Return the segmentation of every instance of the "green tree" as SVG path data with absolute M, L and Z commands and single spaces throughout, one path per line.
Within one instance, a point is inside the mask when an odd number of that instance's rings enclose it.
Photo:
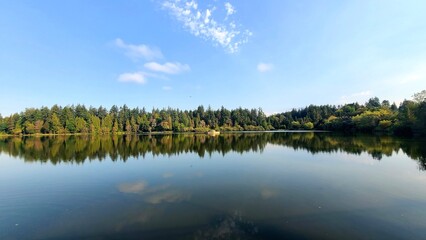
M 417 93 L 416 92 L 413 96 L 413 100 L 417 102 L 418 103 L 425 102 L 426 100 L 426 90 L 422 90 L 421 92 Z
M 80 117 L 76 117 L 75 120 L 76 128 L 76 132 L 79 133 L 88 133 L 87 122 L 83 119 L 85 118 Z
M 366 104 L 366 107 L 369 109 L 376 109 L 381 107 L 380 101 L 378 97 L 373 97 L 375 98 L 370 98 Z
M 71 118 L 66 119 L 66 128 L 67 132 L 71 133 L 75 133 L 76 131 L 76 125 L 75 120 L 73 117 Z
M 8 127 L 7 122 L 3 120 L 0 122 L 0 133 L 7 133 Z
M 380 118 L 377 112 L 367 111 L 359 115 L 353 117 L 352 119 L 356 127 L 357 128 L 361 130 L 368 131 L 372 131 L 378 124 L 380 120 Z
M 42 120 L 36 120 L 34 124 L 34 132 L 37 134 L 41 133 L 42 129 L 43 129 L 44 121 Z
M 385 130 L 389 129 L 392 125 L 392 121 L 388 120 L 381 120 L 380 122 L 379 120 L 379 125 L 380 129 Z
M 127 118 L 125 128 L 126 129 L 126 133 L 129 134 L 132 132 L 132 127 L 130 122 Z
M 33 134 L 35 133 L 35 129 L 34 124 L 29 121 L 25 121 L 24 126 L 24 130 L 25 134 Z
M 18 122 L 17 121 L 13 129 L 12 134 L 17 135 L 19 135 L 23 133 L 23 130 L 21 124 Z
M 59 133 L 63 132 L 63 128 L 59 118 L 56 113 L 53 113 L 52 118 L 52 127 L 51 132 L 56 134 L 60 134 Z
M 132 115 L 130 123 L 134 134 L 137 134 L 139 129 L 139 125 L 136 121 L 134 117 Z
M 292 129 L 297 129 L 295 130 L 300 129 L 301 125 L 300 122 L 296 121 L 292 121 L 294 122 L 291 122 L 291 125 Z
M 118 133 L 119 129 L 119 125 L 117 120 L 115 120 L 113 125 L 112 132 L 114 134 Z
M 12 115 L 8 118 L 7 123 L 7 133 L 13 134 L 15 126 L 14 117 L 13 119 Z
M 108 134 L 112 131 L 113 125 L 113 120 L 112 115 L 108 114 L 106 114 L 106 115 L 102 120 L 102 128 L 101 126 L 102 130 L 102 134 Z
M 101 125 L 100 120 L 97 116 L 93 115 L 91 115 L 90 120 L 91 118 L 90 128 L 90 132 L 93 134 L 97 134 L 101 133 Z
M 306 122 L 303 124 L 303 128 L 306 130 L 312 130 L 314 128 L 314 124 L 311 122 Z
M 148 119 L 146 115 L 145 114 L 138 118 L 138 119 L 140 130 L 144 132 L 149 132 L 150 130 L 150 124 Z

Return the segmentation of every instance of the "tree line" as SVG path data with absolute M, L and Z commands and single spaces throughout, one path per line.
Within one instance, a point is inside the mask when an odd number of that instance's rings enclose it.
M 183 110 L 170 108 L 160 109 L 153 108 L 150 112 L 143 108 L 130 108 L 125 105 L 119 107 L 114 105 L 108 110 L 104 107 L 87 107 L 83 105 L 60 106 L 56 105 L 51 107 L 29 108 L 22 112 L 5 117 L 0 116 L 0 134 L 18 135 L 27 134 L 95 134 L 99 135 L 116 134 L 136 134 L 154 132 L 205 132 L 211 129 L 222 131 L 254 131 L 287 129 L 292 130 L 324 130 L 353 132 L 357 131 L 368 132 L 378 131 L 397 134 L 413 134 L 426 135 L 426 89 L 421 92 L 414 94 L 412 100 L 404 100 L 399 106 L 386 100 L 381 101 L 376 97 L 369 99 L 365 104 L 353 103 L 341 105 L 311 105 L 306 107 L 268 116 L 260 109 L 246 109 L 240 108 L 229 110 L 223 107 L 215 110 L 201 106 L 194 110 Z

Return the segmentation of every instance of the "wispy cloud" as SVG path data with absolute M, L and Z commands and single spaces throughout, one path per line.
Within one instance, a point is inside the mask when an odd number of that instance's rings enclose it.
M 142 44 L 138 45 L 129 44 L 125 43 L 122 39 L 118 38 L 114 41 L 116 46 L 125 50 L 125 54 L 129 57 L 133 59 L 137 59 L 142 58 L 148 60 L 156 59 L 160 59 L 163 57 L 162 53 L 159 49 Z
M 151 61 L 152 62 L 147 62 L 143 65 L 146 71 L 127 72 L 119 75 L 117 79 L 120 82 L 131 82 L 140 84 L 144 84 L 148 82 L 148 78 L 164 79 L 166 80 L 168 79 L 167 74 L 179 74 L 190 70 L 189 64 L 184 64 L 177 62 L 168 62 L 161 64 L 157 62 Z M 164 58 L 160 50 L 156 48 L 152 48 L 142 44 L 138 45 L 126 44 L 122 39 L 118 38 L 115 41 L 116 46 L 121 48 L 125 50 L 125 54 L 133 59 L 142 58 L 146 60 L 151 60 L 160 58 Z M 169 88 L 163 90 L 171 90 L 171 87 L 166 87 Z
M 228 2 L 227 1 L 224 5 L 226 10 L 226 15 L 228 16 L 233 15 L 236 11 L 232 4 Z
M 274 66 L 272 65 L 274 64 L 266 63 L 262 63 L 262 62 L 257 65 L 257 70 L 260 72 L 267 72 L 272 70 Z
M 187 71 L 191 70 L 190 69 L 189 65 L 186 64 L 182 64 L 178 62 L 167 62 L 164 64 L 160 64 L 156 62 L 149 62 L 145 64 L 144 63 L 144 67 L 152 71 L 165 73 L 168 74 L 178 74 Z
M 146 74 L 142 72 L 134 72 L 132 73 L 124 73 L 119 75 L 118 77 L 118 81 L 123 82 L 132 82 L 140 84 L 144 84 L 148 81 L 146 79 Z
M 204 9 L 200 9 L 198 3 L 194 0 L 166 0 L 162 2 L 163 8 L 169 11 L 172 16 L 182 23 L 185 29 L 195 36 L 212 41 L 215 45 L 219 45 L 225 48 L 228 52 L 233 53 L 238 51 L 240 46 L 248 41 L 248 39 L 252 34 L 249 30 L 240 29 L 234 21 L 229 21 L 228 17 L 236 12 L 234 7 L 229 2 L 225 3 L 225 11 L 226 16 L 223 20 L 219 20 L 213 17 L 213 12 L 218 8 L 214 6 Z
M 359 103 L 363 103 L 367 101 L 368 99 L 372 97 L 372 92 L 369 90 L 366 91 L 358 92 L 347 95 L 341 96 L 340 101 L 341 104 L 357 102 Z

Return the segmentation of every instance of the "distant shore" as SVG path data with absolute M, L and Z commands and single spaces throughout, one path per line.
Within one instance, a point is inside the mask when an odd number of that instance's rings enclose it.
M 10 134 L 0 134 L 0 137 L 46 137 L 67 136 L 99 136 L 103 137 L 110 136 L 135 136 L 158 135 L 163 135 L 186 134 L 199 134 L 208 135 L 208 132 L 198 132 L 194 131 L 190 132 L 184 132 L 162 131 L 163 132 L 157 131 L 152 132 L 132 133 L 121 132 L 117 133 L 102 134 L 82 133 L 75 133 L 53 134 L 48 133 L 46 134 L 42 133 L 32 134 L 20 134 L 16 135 Z M 220 134 L 225 134 L 248 133 L 281 133 L 279 132 L 288 133 L 330 133 L 335 131 L 321 130 L 261 130 L 257 131 L 251 130 L 240 130 L 236 131 L 221 131 Z M 391 133 L 387 135 L 392 135 Z M 334 132 L 337 133 L 339 132 Z
M 22 112 L 3 117 L 0 114 L 0 135 L 42 136 L 75 135 L 146 134 L 195 133 L 205 133 L 215 130 L 221 132 L 253 132 L 287 130 L 296 131 L 328 131 L 350 133 L 379 133 L 391 135 L 403 135 L 407 136 L 420 135 L 426 136 L 426 90 L 416 94 L 413 100 L 404 100 L 399 106 L 386 100 L 381 101 L 376 97 L 369 99 L 365 104 L 353 103 L 342 105 L 310 105 L 306 107 L 272 115 L 266 115 L 261 108 L 255 109 L 248 109 L 238 108 L 229 110 L 223 107 L 215 110 L 210 107 L 205 109 L 202 105 L 192 110 L 185 110 L 169 108 L 147 110 L 143 108 L 130 108 L 125 105 L 121 107 L 113 106 L 108 110 L 102 106 L 97 108 L 91 107 L 87 108 L 83 105 L 74 105 L 62 107 L 57 105 L 51 107 L 29 108 Z

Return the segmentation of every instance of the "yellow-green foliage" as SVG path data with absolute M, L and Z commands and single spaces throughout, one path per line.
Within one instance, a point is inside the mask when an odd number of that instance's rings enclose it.
M 352 120 L 355 125 L 358 129 L 369 130 L 376 128 L 379 124 L 380 121 L 385 120 L 389 121 L 391 124 L 390 120 L 395 118 L 395 115 L 388 109 L 382 109 L 384 108 L 374 111 L 366 111 L 356 116 L 352 117 Z M 383 123 L 386 125 L 387 123 L 388 122 Z M 386 127 L 390 127 L 390 124 L 389 126 Z
M 312 130 L 314 128 L 314 124 L 311 122 L 307 122 L 303 124 L 303 128 L 307 130 Z
M 381 120 L 379 123 L 379 127 L 384 130 L 388 129 L 392 124 L 393 123 L 389 120 Z
M 291 122 L 291 125 L 293 129 L 300 129 L 301 124 L 299 122 L 295 121 Z

